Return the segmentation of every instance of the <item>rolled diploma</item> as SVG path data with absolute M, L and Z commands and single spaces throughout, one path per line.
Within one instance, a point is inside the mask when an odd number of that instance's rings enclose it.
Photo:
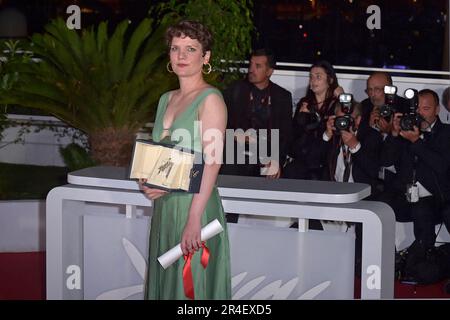
M 184 255 L 181 249 L 181 245 L 179 244 L 174 247 L 159 257 L 158 260 L 163 268 L 166 269 L 181 257 Z M 217 219 L 216 219 L 211 222 L 202 228 L 201 233 L 201 241 L 205 241 L 211 238 L 224 230 L 220 223 Z

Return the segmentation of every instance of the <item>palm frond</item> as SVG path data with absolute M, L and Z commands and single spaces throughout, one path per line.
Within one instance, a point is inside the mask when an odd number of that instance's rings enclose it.
M 151 21 L 148 19 L 144 19 L 139 25 L 134 32 L 130 40 L 124 57 L 124 61 L 122 69 L 122 79 L 128 79 L 133 68 L 134 68 L 136 61 L 136 56 L 138 52 L 145 40 L 151 33 Z
M 50 113 L 71 125 L 88 133 L 97 131 L 102 128 L 130 128 L 135 131 L 145 123 L 151 120 L 160 95 L 174 86 L 176 79 L 165 71 L 166 53 L 163 37 L 165 26 L 152 29 L 152 21 L 146 18 L 132 31 L 128 42 L 126 36 L 129 24 L 127 20 L 120 23 L 109 38 L 106 22 L 100 23 L 98 27 L 85 30 L 80 34 L 67 28 L 60 18 L 47 25 L 45 33 L 32 35 L 33 52 L 42 61 L 28 65 L 16 67 L 21 77 L 18 85 L 7 94 L 9 103 L 40 109 Z
M 125 33 L 127 29 L 129 24 L 128 19 L 119 24 L 114 33 L 112 37 L 109 39 L 107 47 L 107 61 L 109 66 L 110 76 L 111 82 L 115 83 L 122 79 L 121 71 L 121 66 L 123 62 L 123 46 Z

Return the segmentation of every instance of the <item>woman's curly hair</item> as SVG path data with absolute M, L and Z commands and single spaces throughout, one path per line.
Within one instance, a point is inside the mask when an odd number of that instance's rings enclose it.
M 183 20 L 175 25 L 168 28 L 165 35 L 166 43 L 170 47 L 173 37 L 188 37 L 192 39 L 196 39 L 202 46 L 203 53 L 210 51 L 213 43 L 212 35 L 206 26 L 205 26 L 199 22 L 190 20 Z

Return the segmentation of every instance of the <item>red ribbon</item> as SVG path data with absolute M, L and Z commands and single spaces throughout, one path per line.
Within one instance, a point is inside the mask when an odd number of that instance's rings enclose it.
M 185 295 L 188 299 L 194 300 L 195 298 L 193 279 L 191 267 L 191 262 L 192 258 L 195 252 L 184 256 L 185 263 L 183 269 L 183 283 Z M 209 250 L 203 242 L 202 246 L 202 250 L 201 263 L 205 270 L 209 261 L 210 254 Z

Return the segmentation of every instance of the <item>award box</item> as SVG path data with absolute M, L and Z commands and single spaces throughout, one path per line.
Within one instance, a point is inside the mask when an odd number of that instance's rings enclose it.
M 134 145 L 129 175 L 130 179 L 148 179 L 144 185 L 150 187 L 173 192 L 174 191 L 194 193 L 199 193 L 204 166 L 202 154 L 198 152 L 167 143 L 157 142 L 149 140 L 137 139 Z

